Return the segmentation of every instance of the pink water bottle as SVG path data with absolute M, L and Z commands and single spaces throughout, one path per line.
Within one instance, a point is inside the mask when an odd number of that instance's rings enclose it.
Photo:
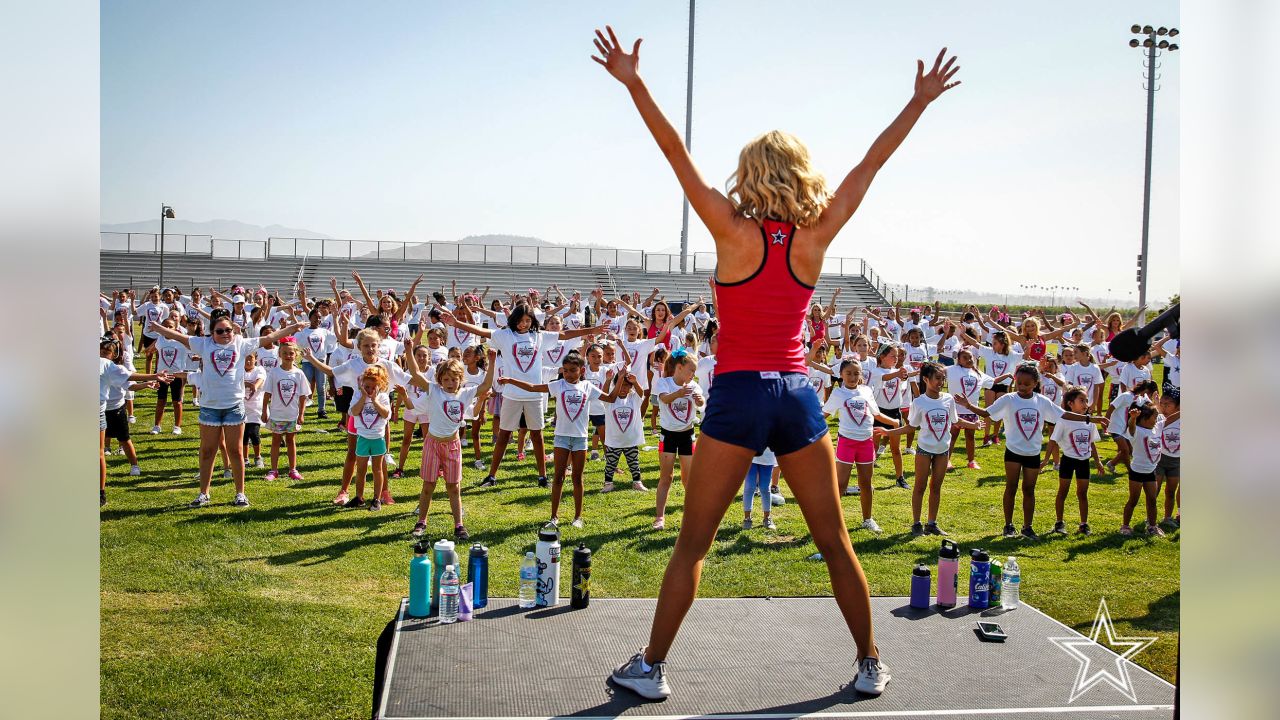
M 937 589 L 937 606 L 944 608 L 955 608 L 957 600 L 959 547 L 952 541 L 943 539 L 939 555 Z

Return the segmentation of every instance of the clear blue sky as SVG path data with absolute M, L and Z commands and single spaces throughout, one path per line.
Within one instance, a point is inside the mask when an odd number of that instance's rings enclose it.
M 619 3 L 413 2 L 344 3 L 266 2 L 171 3 L 117 0 L 102 5 L 102 222 L 148 219 L 162 200 L 191 220 L 225 219 L 308 228 L 340 238 L 404 241 L 449 240 L 485 232 L 529 235 L 564 244 L 593 243 L 657 250 L 679 244 L 680 190 L 621 87 L 590 59 L 592 28 L 611 22 L 625 42 L 642 35 L 641 72 L 669 117 L 683 128 L 687 3 L 670 0 Z M 877 179 L 865 203 L 833 245 L 831 255 L 866 258 L 888 282 L 1017 292 L 1020 283 L 1079 286 L 1084 294 L 1123 296 L 1132 287 L 1140 236 L 1145 109 L 1140 52 L 1127 46 L 1130 24 L 1177 25 L 1176 2 L 1078 3 L 989 2 L 926 13 L 905 3 L 702 0 L 697 15 L 693 155 L 706 177 L 723 184 L 744 141 L 776 126 L 806 141 L 821 169 L 835 185 L 910 97 L 916 57 L 931 58 L 944 44 L 960 57 L 962 85 L 934 104 Z M 1178 54 L 1165 58 L 1156 114 L 1150 296 L 1159 299 L 1178 291 Z M 691 248 L 710 251 L 710 237 L 692 217 Z

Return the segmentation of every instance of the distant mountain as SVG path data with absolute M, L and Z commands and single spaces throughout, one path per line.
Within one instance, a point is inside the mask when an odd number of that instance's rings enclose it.
M 232 220 L 219 219 L 207 221 L 193 221 L 181 219 L 165 221 L 165 233 L 201 235 L 210 235 L 215 238 L 264 241 L 271 237 L 290 237 L 332 239 L 331 236 L 309 230 L 293 228 L 273 224 L 265 227 Z M 99 226 L 102 232 L 141 233 L 159 233 L 161 221 L 157 218 L 137 222 L 110 224 L 104 223 Z

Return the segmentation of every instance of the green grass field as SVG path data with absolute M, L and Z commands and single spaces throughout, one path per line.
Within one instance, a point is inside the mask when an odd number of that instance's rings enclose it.
M 198 424 L 188 401 L 185 435 L 151 434 L 154 392 L 139 393 L 134 430 L 142 467 L 141 477 L 129 477 L 123 456 L 108 457 L 108 504 L 101 512 L 101 709 L 103 718 L 356 718 L 369 716 L 377 637 L 406 593 L 418 479 L 392 481 L 398 503 L 377 513 L 331 506 L 339 481 L 344 448 L 342 436 L 315 432 L 322 426 L 313 419 L 299 438 L 302 481 L 262 481 L 264 470 L 249 470 L 247 491 L 253 507 L 233 508 L 231 482 L 216 476 L 212 506 L 198 511 L 184 507 L 194 496 Z M 1002 446 L 978 451 L 979 472 L 960 468 L 947 476 L 939 522 L 963 548 L 987 547 L 996 558 L 1016 554 L 1023 568 L 1023 599 L 1077 630 L 1088 630 L 1101 597 L 1105 597 L 1120 634 L 1159 636 L 1135 661 L 1171 681 L 1174 677 L 1179 623 L 1179 531 L 1161 539 L 1117 534 L 1128 481 L 1122 476 L 1095 477 L 1090 494 L 1092 536 L 1050 536 L 1036 541 L 1001 539 Z M 599 597 L 654 597 L 680 523 L 683 491 L 674 487 L 665 531 L 651 531 L 655 496 L 627 490 L 600 495 L 603 461 L 587 465 L 586 528 L 562 527 L 565 547 L 583 541 L 595 551 L 593 591 Z M 741 530 L 741 503 L 731 507 L 705 565 L 700 594 L 705 597 L 830 595 L 825 565 L 805 559 L 815 550 L 794 502 L 774 510 L 778 530 L 753 529 Z M 514 597 L 519 560 L 548 515 L 549 491 L 537 488 L 532 458 L 517 463 L 510 448 L 497 488 L 472 489 L 485 473 L 470 467 L 470 449 L 463 481 L 467 527 L 491 552 L 491 595 Z M 875 470 L 876 516 L 885 533 L 852 532 L 852 538 L 875 595 L 907 595 L 913 564 L 937 562 L 938 538 L 910 536 L 910 493 L 895 487 L 887 454 Z M 1036 529 L 1044 534 L 1052 527 L 1056 475 L 1049 471 L 1039 482 Z M 427 529 L 429 538 L 453 537 L 447 502 L 439 486 Z M 657 454 L 649 451 L 641 457 L 646 484 L 657 484 Z M 842 501 L 851 527 L 861 522 L 856 497 Z M 637 646 L 646 637 L 648 618 L 637 619 Z M 1067 500 L 1066 522 L 1074 531 L 1075 499 Z M 561 519 L 572 518 L 572 504 L 567 496 Z M 417 473 L 420 444 L 408 466 Z M 1103 446 L 1104 459 L 1115 452 L 1109 439 Z M 963 561 L 960 583 L 968 581 Z

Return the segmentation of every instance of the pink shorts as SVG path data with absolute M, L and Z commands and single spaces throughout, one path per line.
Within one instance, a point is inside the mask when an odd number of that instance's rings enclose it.
M 435 482 L 439 477 L 443 476 L 447 485 L 456 485 L 460 482 L 462 469 L 461 450 L 461 442 L 459 438 L 454 438 L 450 440 L 441 440 L 427 433 L 424 439 L 423 458 L 420 475 L 423 480 L 429 482 Z
M 856 440 L 839 435 L 836 450 L 836 461 L 846 464 L 869 464 L 874 463 L 875 458 L 874 443 L 872 439 Z

